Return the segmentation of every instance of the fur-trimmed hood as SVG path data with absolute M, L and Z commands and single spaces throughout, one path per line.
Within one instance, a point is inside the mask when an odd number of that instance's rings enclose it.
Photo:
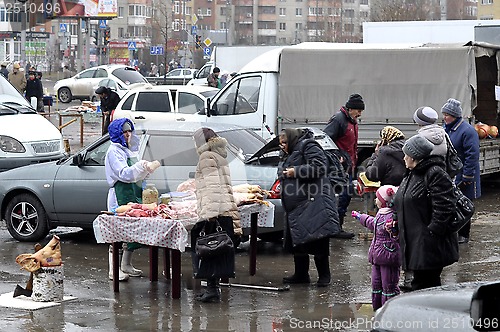
M 224 158 L 228 157 L 227 156 L 227 152 L 226 148 L 228 143 L 226 139 L 222 137 L 218 136 L 216 137 L 210 138 L 206 143 L 197 148 L 197 152 L 199 156 L 200 155 L 205 152 L 208 151 L 212 151 L 220 155 Z

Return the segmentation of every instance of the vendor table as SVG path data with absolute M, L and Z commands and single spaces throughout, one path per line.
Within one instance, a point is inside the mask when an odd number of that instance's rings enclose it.
M 119 284 L 118 275 L 119 271 L 118 252 L 122 242 L 136 242 L 149 246 L 150 281 L 158 281 L 158 247 L 164 247 L 164 270 L 166 279 L 170 279 L 170 261 L 172 265 L 172 298 L 180 299 L 181 252 L 185 251 L 185 247 L 188 243 L 188 232 L 183 224 L 194 225 L 194 220 L 190 219 L 185 221 L 157 218 L 124 217 L 102 214 L 97 217 L 93 223 L 95 237 L 98 243 L 112 243 L 113 253 L 113 290 L 119 293 Z M 256 244 L 258 227 L 274 227 L 274 205 L 269 202 L 269 206 L 259 204 L 243 205 L 238 208 L 241 218 L 241 227 L 251 229 L 249 264 L 249 275 L 256 275 Z
M 119 292 L 119 282 L 118 278 L 119 270 L 119 259 L 118 252 L 122 242 L 135 242 L 150 246 L 150 281 L 158 281 L 158 247 L 162 247 L 172 249 L 172 298 L 176 299 L 180 298 L 180 272 L 181 263 L 180 252 L 185 250 L 188 237 L 188 233 L 181 221 L 159 218 L 145 218 L 123 217 L 108 215 L 99 215 L 93 222 L 95 236 L 98 243 L 112 243 L 113 251 L 113 288 L 115 292 Z

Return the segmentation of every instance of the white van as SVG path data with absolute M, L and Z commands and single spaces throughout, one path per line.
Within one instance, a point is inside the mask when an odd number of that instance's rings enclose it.
M 25 98 L 0 74 L 0 171 L 5 171 L 10 169 L 35 163 L 58 160 L 66 155 L 64 148 L 62 135 L 58 129 L 49 121 L 41 115 L 39 115 Z

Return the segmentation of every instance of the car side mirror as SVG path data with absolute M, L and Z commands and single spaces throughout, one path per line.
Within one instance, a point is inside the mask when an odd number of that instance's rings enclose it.
M 500 331 L 500 307 L 500 282 L 495 282 L 493 283 L 489 283 L 482 285 L 475 290 L 472 296 L 470 310 L 471 322 L 475 331 Z
M 83 158 L 82 154 L 78 153 L 79 154 L 74 155 L 72 161 L 72 165 L 80 166 L 83 165 Z

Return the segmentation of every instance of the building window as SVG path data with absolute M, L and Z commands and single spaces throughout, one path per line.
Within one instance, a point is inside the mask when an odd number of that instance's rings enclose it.
M 322 16 L 323 14 L 323 8 L 319 7 L 309 7 L 309 16 Z
M 119 18 L 123 18 L 124 10 L 124 8 L 122 7 L 118 7 L 118 16 Z
M 227 25 L 226 22 L 220 22 L 220 28 L 221 30 L 225 30 L 227 29 Z
M 355 14 L 354 16 L 354 10 L 352 9 L 346 9 L 344 12 L 344 16 L 348 18 L 354 18 Z
M 296 8 L 295 12 L 296 11 L 295 15 L 296 13 L 296 16 L 302 16 L 302 8 Z
M 119 38 L 123 38 L 124 36 L 124 28 L 118 28 L 118 36 Z
M 493 0 L 481 0 L 481 4 L 485 5 L 488 4 L 492 4 L 493 2 Z
M 179 1 L 175 1 L 174 4 L 174 14 L 180 14 L 180 3 Z
M 360 0 L 360 5 L 368 5 L 368 0 Z
M 180 31 L 180 23 L 179 19 L 175 19 L 173 22 L 173 30 L 176 31 Z
M 279 30 L 281 31 L 285 31 L 286 29 L 286 23 L 279 23 Z
M 302 30 L 302 23 L 295 23 L 295 29 L 298 30 Z
M 279 8 L 279 16 L 286 16 L 286 8 Z
M 210 17 L 211 15 L 211 10 L 212 9 L 208 8 L 207 8 L 206 13 L 205 17 L 206 16 Z

